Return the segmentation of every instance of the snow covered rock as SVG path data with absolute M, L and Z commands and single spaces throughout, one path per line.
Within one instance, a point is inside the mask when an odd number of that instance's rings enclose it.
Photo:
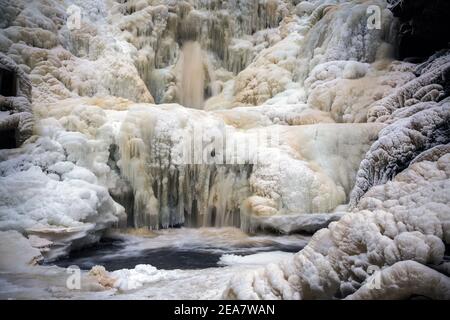
M 402 118 L 385 128 L 380 132 L 378 141 L 374 143 L 368 152 L 365 159 L 361 163 L 357 176 L 356 183 L 351 195 L 351 206 L 355 206 L 364 193 L 372 186 L 385 183 L 408 166 L 411 161 L 422 152 L 439 145 L 448 143 L 450 140 L 450 131 L 449 127 L 450 115 L 450 102 L 443 101 L 442 103 L 430 103 L 426 104 L 426 109 L 413 114 L 407 117 Z
M 386 122 L 392 119 L 391 114 L 398 109 L 406 110 L 419 103 L 438 102 L 442 100 L 450 94 L 450 53 L 447 51 L 441 51 L 429 58 L 429 60 L 416 67 L 415 71 L 417 78 L 413 79 L 397 89 L 390 95 L 377 102 L 369 109 L 367 117 L 369 122 L 375 121 L 380 122 Z
M 394 298 L 408 298 L 413 295 L 424 295 L 432 298 L 447 299 L 450 286 L 448 277 L 435 270 L 443 261 L 445 247 L 443 241 L 448 242 L 450 212 L 448 195 L 449 169 L 447 163 L 450 155 L 446 154 L 436 162 L 424 161 L 413 165 L 395 177 L 394 181 L 372 188 L 361 201 L 357 211 L 347 214 L 341 219 L 316 233 L 307 246 L 293 257 L 259 270 L 234 276 L 223 297 L 243 299 L 314 299 L 340 297 L 375 299 L 385 295 Z M 381 288 L 379 292 L 373 288 Z
M 373 300 L 377 299 L 388 300 L 396 300 L 407 299 L 416 296 L 422 296 L 438 300 L 448 300 L 450 297 L 450 278 L 423 265 L 413 261 L 403 261 L 397 263 L 392 266 L 380 271 L 373 276 L 380 280 L 376 286 L 370 282 L 362 287 L 356 292 L 346 298 L 350 300 Z
M 53 242 L 45 254 L 46 258 L 52 259 L 77 247 L 98 241 L 104 229 L 116 224 L 120 219 L 124 219 L 124 209 L 111 198 L 108 189 L 117 179 L 116 175 L 107 165 L 111 132 L 109 127 L 102 127 L 105 121 L 101 116 L 101 110 L 92 106 L 81 106 L 77 100 L 76 108 L 72 109 L 70 103 L 66 103 L 65 108 L 48 105 L 45 110 L 54 117 L 37 121 L 36 128 L 42 135 L 28 140 L 20 149 L 0 150 L 0 187 L 1 191 L 0 220 L 0 230 L 14 229 L 26 234 L 35 235 Z M 65 131 L 77 127 L 78 132 Z M 86 152 L 91 152 L 90 157 L 86 157 Z M 96 136 L 99 140 L 93 139 L 91 135 Z M 39 108 L 37 114 L 43 111 Z
M 284 234 L 288 234 L 300 232 L 314 233 L 319 230 L 328 226 L 331 222 L 339 220 L 343 215 L 343 213 L 310 213 L 308 214 L 298 214 L 278 215 L 266 217 L 256 217 L 252 218 L 250 223 L 252 231 L 261 230 L 266 230 L 278 232 Z

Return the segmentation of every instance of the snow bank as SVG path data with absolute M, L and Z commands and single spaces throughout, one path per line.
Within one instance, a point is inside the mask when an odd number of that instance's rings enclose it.
M 150 265 L 138 265 L 133 269 L 124 269 L 115 271 L 111 273 L 111 277 L 118 279 L 114 282 L 114 286 L 121 290 L 133 290 L 152 283 L 167 279 L 176 274 L 176 271 L 170 271 L 158 270 L 154 267 Z
M 114 184 L 118 177 L 106 164 L 109 157 L 110 133 L 102 140 L 92 139 L 92 133 L 96 136 L 106 132 L 109 127 L 102 127 L 101 110 L 92 106 L 82 106 L 77 103 L 75 111 L 66 105 L 66 109 L 60 109 L 59 105 L 46 107 L 59 115 L 59 119 L 49 118 L 36 122 L 36 128 L 41 133 L 41 137 L 35 137 L 26 142 L 21 149 L 0 150 L 0 187 L 1 191 L 0 220 L 0 230 L 14 229 L 27 234 L 35 234 L 53 241 L 51 253 L 46 253 L 46 258 L 54 258 L 77 246 L 95 242 L 99 239 L 102 230 L 116 224 L 120 219 L 124 219 L 124 209 L 112 199 L 108 191 L 109 185 Z M 65 131 L 73 128 L 78 127 L 78 132 Z

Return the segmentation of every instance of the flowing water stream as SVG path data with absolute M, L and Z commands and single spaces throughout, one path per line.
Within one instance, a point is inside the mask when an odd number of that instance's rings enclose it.
M 184 107 L 199 109 L 203 109 L 208 86 L 211 88 L 210 84 L 214 81 L 214 73 L 211 67 L 206 53 L 202 49 L 198 42 L 188 41 L 183 44 L 181 56 L 177 64 L 177 68 L 179 73 L 179 88 L 180 102 Z M 209 95 L 213 95 L 216 93 L 210 91 Z
M 69 256 L 48 264 L 55 264 L 61 267 L 77 266 L 84 270 L 88 270 L 97 265 L 101 265 L 110 271 L 122 269 L 131 269 L 140 264 L 148 264 L 162 270 L 172 270 L 176 269 L 189 270 L 221 267 L 236 263 L 251 263 L 257 264 L 266 259 L 270 260 L 274 257 L 283 257 L 299 251 L 306 245 L 310 237 L 300 235 L 284 236 L 264 235 L 250 236 L 236 228 L 228 227 L 226 228 L 200 228 L 196 229 L 186 228 L 167 229 L 153 232 L 145 232 L 140 234 L 135 230 L 129 230 L 129 233 L 114 233 L 106 237 L 95 246 L 72 252 Z M 249 255 L 257 255 L 258 259 L 244 260 Z

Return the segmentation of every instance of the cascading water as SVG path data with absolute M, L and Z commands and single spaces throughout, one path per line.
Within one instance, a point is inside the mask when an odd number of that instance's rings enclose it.
M 251 173 L 252 165 L 235 165 L 202 163 L 196 164 L 176 162 L 171 151 L 176 143 L 173 136 L 166 134 L 162 137 L 154 127 L 158 127 L 158 116 L 150 115 L 145 111 L 137 110 L 130 113 L 122 128 L 121 161 L 122 171 L 134 188 L 134 202 L 131 220 L 133 227 L 165 228 L 182 225 L 193 227 L 208 227 L 241 226 L 240 205 L 249 195 L 249 187 L 248 178 Z M 181 54 L 175 68 L 177 79 L 178 99 L 185 108 L 203 109 L 205 98 L 216 94 L 214 83 L 215 79 L 214 72 L 207 55 L 202 49 L 199 43 L 194 41 L 187 41 L 183 45 Z M 191 139 L 195 139 L 195 132 L 187 131 L 182 135 Z M 141 128 L 140 132 L 136 132 L 137 127 Z M 142 123 L 142 119 L 148 119 Z
M 186 107 L 198 109 L 203 109 L 205 98 L 209 90 L 209 95 L 215 95 L 213 89 L 214 75 L 206 54 L 202 49 L 198 42 L 188 41 L 183 44 L 181 55 L 176 67 L 178 75 L 178 84 L 179 100 L 182 105 Z
M 187 107 L 201 109 L 204 103 L 205 70 L 205 68 L 202 56 L 202 51 L 200 45 L 196 42 L 187 42 L 183 45 L 182 54 L 179 62 L 181 71 L 181 77 L 179 87 L 180 100 L 181 104 Z

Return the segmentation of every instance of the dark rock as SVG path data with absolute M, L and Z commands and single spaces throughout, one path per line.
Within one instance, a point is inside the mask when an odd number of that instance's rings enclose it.
M 450 19 L 447 17 L 450 12 L 450 1 L 446 0 L 391 0 L 391 10 L 395 17 L 399 17 L 400 23 L 398 31 L 398 39 L 397 54 L 399 59 L 403 59 L 413 57 L 427 57 L 441 49 L 449 47 L 450 39 Z
M 10 58 L 4 54 L 0 53 L 0 144 L 0 149 L 9 148 L 14 148 L 18 147 L 27 139 L 32 135 L 34 122 L 32 114 L 31 101 L 31 83 L 27 74 Z

